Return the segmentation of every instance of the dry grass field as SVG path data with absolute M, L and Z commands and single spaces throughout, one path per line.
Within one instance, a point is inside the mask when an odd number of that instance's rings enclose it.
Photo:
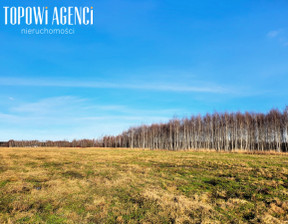
M 103 149 L 89 148 L 85 149 L 67 148 L 0 148 L 0 223 L 150 223 L 288 223 L 288 155 L 283 154 L 265 155 L 256 155 L 239 153 L 189 152 L 155 151 L 135 149 Z

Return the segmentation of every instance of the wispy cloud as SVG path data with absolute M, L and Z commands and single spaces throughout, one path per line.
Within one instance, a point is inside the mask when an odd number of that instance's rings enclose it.
M 23 113 L 37 113 L 38 115 L 43 114 L 51 113 L 55 112 L 59 113 L 59 110 L 63 112 L 69 110 L 73 106 L 80 105 L 81 102 L 85 101 L 85 99 L 83 99 L 71 96 L 59 96 L 61 97 L 57 97 L 45 98 L 40 100 L 36 102 L 28 103 L 24 103 L 12 108 L 11 109 L 12 112 Z
M 179 109 L 168 109 L 142 110 L 123 105 L 96 105 L 90 106 L 91 102 L 88 100 L 70 96 L 62 96 L 60 97 L 48 98 L 40 100 L 36 102 L 21 103 L 20 105 L 10 108 L 10 112 L 4 113 L 0 113 L 0 124 L 2 128 L 0 131 L 0 140 L 18 139 L 19 140 L 23 139 L 54 140 L 61 140 L 65 139 L 70 140 L 82 138 L 97 138 L 106 135 L 116 135 L 132 126 L 162 122 L 166 122 L 172 118 L 176 111 L 184 111 Z
M 59 96 L 57 97 L 45 98 L 32 102 L 23 102 L 17 103 L 12 108 L 7 108 L 7 113 L 0 112 L 0 125 L 5 132 L 0 130 L 0 140 L 8 140 L 12 138 L 17 139 L 38 139 L 42 140 L 51 139 L 67 139 L 71 140 L 75 138 L 96 138 L 108 134 L 118 134 L 130 127 L 135 125 L 148 124 L 156 122 L 166 122 L 172 117 L 175 111 L 182 111 L 179 109 L 169 109 L 142 110 L 124 105 L 95 104 L 88 99 L 72 96 Z
M 288 40 L 287 29 L 279 29 L 277 30 L 272 30 L 267 33 L 267 37 L 271 39 L 275 39 L 279 43 L 285 47 L 288 46 Z
M 79 113 L 77 117 L 81 117 L 81 115 L 86 114 L 109 114 L 113 114 L 114 118 L 119 118 L 119 116 L 114 116 L 116 114 L 125 114 L 130 116 L 141 115 L 141 117 L 149 115 L 157 116 L 160 114 L 171 114 L 184 113 L 183 109 L 171 108 L 152 110 L 154 109 L 138 109 L 129 107 L 125 105 L 98 104 L 87 99 L 73 96 L 60 96 L 58 97 L 53 97 L 41 99 L 35 102 L 20 103 L 20 104 L 10 108 L 11 113 L 16 114 L 29 114 L 33 117 L 36 113 L 38 116 L 47 115 L 53 115 L 58 114 L 69 115 L 70 112 Z M 101 115 L 96 117 L 101 119 Z M 107 116 L 103 116 L 104 119 Z
M 267 37 L 271 38 L 275 38 L 276 37 L 280 34 L 280 30 L 271 30 L 273 31 L 269 31 L 267 34 Z
M 212 93 L 231 93 L 231 90 L 222 86 L 215 84 L 210 84 L 208 85 L 202 84 L 202 86 L 196 85 L 195 86 L 191 85 L 185 85 L 166 83 L 168 84 L 162 83 L 149 83 L 130 84 L 124 83 L 102 82 L 88 82 L 74 81 L 52 80 L 30 79 L 8 78 L 0 78 L 0 86 L 29 86 L 34 87 L 32 86 L 43 87 L 59 87 L 82 88 L 88 88 L 111 89 L 119 89 L 142 90 L 158 91 L 181 92 L 189 92 Z

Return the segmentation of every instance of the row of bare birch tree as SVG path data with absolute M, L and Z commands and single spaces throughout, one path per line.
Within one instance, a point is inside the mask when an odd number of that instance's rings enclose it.
M 168 123 L 160 124 L 145 125 L 131 128 L 120 135 L 115 137 L 111 136 L 104 137 L 101 142 L 104 147 L 125 147 L 175 150 L 196 149 L 212 149 L 230 151 L 238 149 L 250 151 L 255 150 L 259 151 L 274 150 L 278 152 L 282 151 L 287 152 L 288 148 L 288 107 L 282 112 L 274 108 L 268 114 L 258 113 L 226 113 L 217 113 L 194 116 L 190 118 L 178 119 L 171 119 Z
M 288 152 L 288 106 L 286 109 L 282 112 L 276 109 L 272 109 L 269 113 L 243 113 L 239 112 L 235 113 L 219 113 L 207 114 L 204 116 L 199 115 L 181 119 L 173 119 L 166 123 L 139 126 L 133 127 L 117 136 L 106 136 L 100 139 L 94 140 L 87 139 L 68 141 L 48 141 L 44 142 L 34 141 L 17 141 L 11 140 L 6 143 L 2 143 L 2 146 L 17 147 L 114 147 L 137 148 L 163 149 L 174 150 L 199 149 L 210 149 L 230 151 L 239 149 L 249 151 L 262 151 L 273 150 L 279 152 Z

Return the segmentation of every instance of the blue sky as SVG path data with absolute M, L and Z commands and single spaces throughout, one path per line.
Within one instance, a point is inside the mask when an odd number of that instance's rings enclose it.
M 30 1 L 2 0 L 0 6 L 0 140 L 19 139 L 33 139 L 46 140 L 92 138 L 97 138 L 107 134 L 117 134 L 131 126 L 167 121 L 176 116 L 180 118 L 194 114 L 200 114 L 229 111 L 245 111 L 266 112 L 272 108 L 284 109 L 287 103 L 288 59 L 288 2 L 279 0 L 275 1 L 255 0 L 216 0 L 197 1 L 187 0 L 178 1 L 166 0 L 125 0 L 65 1 Z M 76 35 L 21 35 L 20 30 L 21 26 L 4 26 L 3 6 L 94 6 L 94 26 L 82 27 L 76 26 Z

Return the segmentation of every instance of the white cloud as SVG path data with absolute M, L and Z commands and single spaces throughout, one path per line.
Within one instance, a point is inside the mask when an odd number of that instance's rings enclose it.
M 111 89 L 120 89 L 143 90 L 157 91 L 180 92 L 190 92 L 213 93 L 226 93 L 230 92 L 230 90 L 221 86 L 213 84 L 199 86 L 185 85 L 179 85 L 168 83 L 169 84 L 161 83 L 145 83 L 133 84 L 105 82 L 92 82 L 70 81 L 49 80 L 33 79 L 28 79 L 6 78 L 0 78 L 0 85 L 5 86 L 28 86 L 59 87 L 82 88 L 88 88 Z
M 59 139 L 66 139 L 71 140 L 75 138 L 97 138 L 103 135 L 118 134 L 132 126 L 144 124 L 148 124 L 168 121 L 174 114 L 184 110 L 170 108 L 161 110 L 144 110 L 135 108 L 131 108 L 124 105 L 113 105 L 97 104 L 86 99 L 72 96 L 58 96 L 60 97 L 44 98 L 35 102 L 17 103 L 18 105 L 5 109 L 9 112 L 0 113 L 0 124 L 2 128 L 0 131 L 0 140 L 19 139 L 34 139 L 45 140 L 50 139 L 54 140 Z
M 124 105 L 98 104 L 94 102 L 89 101 L 88 99 L 71 96 L 61 96 L 57 97 L 45 98 L 34 102 L 22 103 L 9 109 L 12 113 L 17 115 L 22 114 L 34 116 L 48 116 L 60 114 L 64 115 L 75 114 L 77 113 L 79 118 L 84 114 L 94 114 L 92 115 L 99 114 L 113 114 L 113 116 L 116 114 L 121 114 L 121 117 L 123 114 L 130 115 L 152 115 L 156 116 L 160 114 L 175 114 L 183 112 L 183 109 L 171 108 L 160 110 L 153 110 L 130 108 Z M 96 116 L 100 119 L 101 119 L 101 116 Z M 121 118 L 119 117 L 116 116 L 116 118 Z
M 267 34 L 267 35 L 269 38 L 273 38 L 277 37 L 280 33 L 280 31 L 278 30 L 272 30 L 274 31 L 269 31 Z
M 283 29 L 273 30 L 267 33 L 267 37 L 276 41 L 281 44 L 281 45 L 285 47 L 288 46 L 288 42 L 287 29 L 281 28 Z
M 11 109 L 12 112 L 28 113 L 47 114 L 47 113 L 63 111 L 65 108 L 67 109 L 71 108 L 71 106 L 78 104 L 86 100 L 78 98 L 77 97 L 69 96 L 60 96 L 62 97 L 57 97 L 47 98 L 37 101 L 39 102 L 28 103 L 24 103 L 12 108 Z

